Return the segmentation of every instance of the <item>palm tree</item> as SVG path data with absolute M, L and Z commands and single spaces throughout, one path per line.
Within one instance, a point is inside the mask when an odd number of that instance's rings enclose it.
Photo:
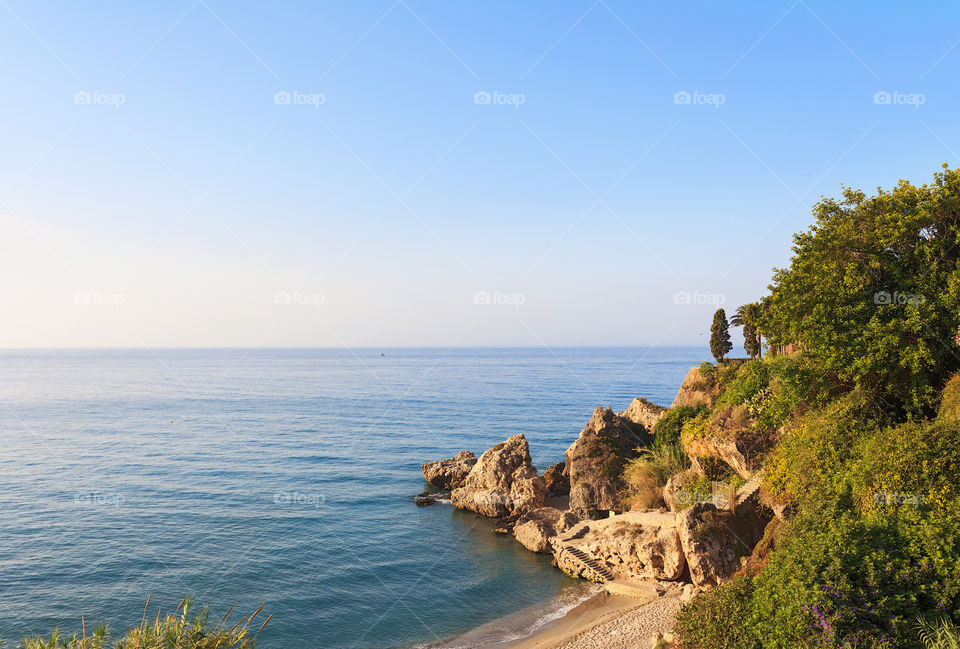
M 762 338 L 760 328 L 760 322 L 762 315 L 762 308 L 760 303 L 755 302 L 739 306 L 730 321 L 732 325 L 744 327 L 745 344 L 745 348 L 752 358 L 762 355 Z

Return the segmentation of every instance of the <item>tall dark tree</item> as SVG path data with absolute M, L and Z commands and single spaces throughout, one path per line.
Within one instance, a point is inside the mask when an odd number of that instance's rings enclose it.
M 756 358 L 760 352 L 760 342 L 756 327 L 751 323 L 747 322 L 742 325 L 743 329 L 744 343 L 744 349 L 748 355 L 752 359 Z
M 726 355 L 732 350 L 732 345 L 729 333 L 729 326 L 724 308 L 720 308 L 715 312 L 711 330 L 710 346 L 712 355 L 714 356 L 718 363 L 722 361 Z
M 730 321 L 733 326 L 743 327 L 744 340 L 744 347 L 751 359 L 762 355 L 761 323 L 763 312 L 761 304 L 756 302 L 739 306 Z M 755 340 L 748 340 L 748 335 L 750 336 Z M 748 326 L 751 333 L 748 334 Z

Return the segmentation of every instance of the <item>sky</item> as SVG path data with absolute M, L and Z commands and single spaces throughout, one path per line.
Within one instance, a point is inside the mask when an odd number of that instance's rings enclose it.
M 729 2 L 349 0 L 311 3 L 183 0 L 155 3 L 0 0 L 0 265 L 4 295 L 0 347 L 503 346 L 705 345 L 713 311 L 756 300 L 765 293 L 773 268 L 788 264 L 793 233 L 808 228 L 814 203 L 849 186 L 872 191 L 904 179 L 923 184 L 945 163 L 957 166 L 960 45 L 960 6 L 955 2 Z

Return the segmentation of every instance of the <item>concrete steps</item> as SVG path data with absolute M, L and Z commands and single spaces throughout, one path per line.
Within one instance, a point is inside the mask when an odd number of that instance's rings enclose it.
M 736 506 L 739 506 L 756 494 L 760 487 L 762 479 L 762 472 L 757 472 L 736 492 Z
M 569 545 L 565 545 L 564 549 L 572 556 L 602 579 L 600 583 L 605 583 L 613 580 L 615 575 L 604 565 L 599 561 L 578 548 Z

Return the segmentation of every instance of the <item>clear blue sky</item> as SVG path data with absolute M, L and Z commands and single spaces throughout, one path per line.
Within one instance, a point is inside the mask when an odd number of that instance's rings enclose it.
M 764 293 L 772 267 L 787 263 L 792 233 L 810 224 L 810 206 L 822 195 L 837 195 L 843 184 L 871 189 L 905 179 L 925 183 L 943 162 L 957 165 L 960 7 L 956 2 L 546 2 L 352 1 L 311 3 L 198 1 L 77 3 L 0 0 L 0 84 L 0 253 L 6 298 L 0 346 L 387 345 L 698 345 L 720 298 L 729 310 Z M 476 103 L 477 93 L 490 92 L 492 103 Z M 877 92 L 890 92 L 890 103 L 876 103 Z M 275 102 L 277 92 L 290 93 L 291 103 Z

